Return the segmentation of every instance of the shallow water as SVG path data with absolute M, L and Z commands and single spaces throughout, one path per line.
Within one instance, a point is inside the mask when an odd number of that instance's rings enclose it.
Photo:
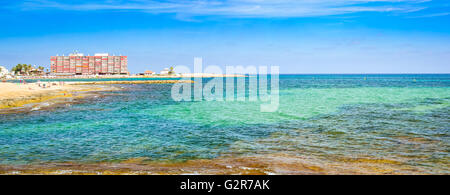
M 171 84 L 145 85 L 119 85 L 126 90 L 107 93 L 104 97 L 93 98 L 61 108 L 5 115 L 0 115 L 0 164 L 7 165 L 53 162 L 76 162 L 80 163 L 117 162 L 134 158 L 143 158 L 149 161 L 166 161 L 170 162 L 194 159 L 209 159 L 225 156 L 235 157 L 259 154 L 285 153 L 296 156 L 311 156 L 332 161 L 343 158 L 391 159 L 422 169 L 429 173 L 450 173 L 450 115 L 450 74 L 441 75 L 280 75 L 280 106 L 278 112 L 268 113 L 260 112 L 259 106 L 263 102 L 217 101 L 176 102 L 171 99 Z

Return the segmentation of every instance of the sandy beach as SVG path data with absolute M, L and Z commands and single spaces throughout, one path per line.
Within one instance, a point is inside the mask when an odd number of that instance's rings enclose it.
M 22 84 L 24 83 L 0 83 L 0 110 L 4 109 L 21 107 L 28 104 L 39 103 L 55 99 L 74 98 L 81 98 L 86 96 L 86 92 L 106 91 L 121 90 L 113 85 L 118 84 L 171 84 L 181 82 L 191 83 L 193 81 L 167 80 L 151 80 L 149 81 L 106 81 L 84 82 L 41 82 Z M 78 94 L 81 92 L 85 92 L 85 94 Z
M 48 86 L 43 88 L 43 84 L 41 84 L 41 88 L 38 83 L 31 83 L 27 84 L 17 83 L 0 83 L 0 100 L 10 99 L 23 98 L 36 95 L 45 94 L 58 91 L 71 91 L 85 89 L 84 87 L 71 85 L 67 84 L 65 85 L 55 82 L 51 83 L 44 83 Z
M 0 109 L 4 109 L 20 107 L 29 104 L 38 103 L 47 101 L 55 99 L 74 98 L 79 98 L 83 96 L 79 95 L 75 95 L 74 92 L 88 92 L 108 90 L 117 90 L 118 88 L 107 86 L 101 86 L 75 85 L 66 83 L 58 82 L 42 82 L 40 83 L 29 83 L 25 84 L 21 83 L 0 83 Z

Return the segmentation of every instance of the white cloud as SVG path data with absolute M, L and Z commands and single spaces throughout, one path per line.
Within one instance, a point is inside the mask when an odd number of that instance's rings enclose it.
M 213 16 L 236 17 L 300 17 L 323 16 L 344 14 L 362 12 L 412 12 L 424 9 L 420 4 L 430 0 L 167 0 L 163 1 L 147 0 L 134 0 L 130 1 L 118 0 L 104 0 L 90 1 L 86 3 L 67 3 L 67 1 L 41 0 L 28 0 L 21 4 L 22 9 L 55 9 L 85 11 L 100 10 L 112 10 L 135 11 L 145 12 L 157 14 L 164 13 L 170 13 L 188 16 Z
M 450 12 L 442 12 L 444 13 L 439 13 L 429 14 L 417 16 L 411 17 L 408 18 L 425 18 L 434 17 L 445 16 L 450 15 Z

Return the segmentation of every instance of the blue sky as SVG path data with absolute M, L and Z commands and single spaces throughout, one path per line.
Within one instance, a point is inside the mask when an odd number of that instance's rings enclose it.
M 23 63 L 49 66 L 50 56 L 68 54 L 74 50 L 87 54 L 102 52 L 129 56 L 129 70 L 133 73 L 149 70 L 158 71 L 169 66 L 183 65 L 192 66 L 194 57 L 203 57 L 205 65 L 217 65 L 223 67 L 227 65 L 279 65 L 281 73 L 450 73 L 450 2 L 446 0 L 212 0 L 167 0 L 163 1 L 149 0 L 135 0 L 129 1 L 111 0 L 78 1 L 58 0 L 17 0 L 0 2 L 0 24 L 0 65 L 10 68 L 15 64 Z

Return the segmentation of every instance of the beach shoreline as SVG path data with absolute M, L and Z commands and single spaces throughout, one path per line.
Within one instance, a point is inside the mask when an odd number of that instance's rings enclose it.
M 238 77 L 247 77 L 246 75 L 236 74 L 223 74 L 201 73 L 185 73 L 187 74 L 169 75 L 113 75 L 85 75 L 63 76 L 21 76 L 17 78 L 4 79 L 5 81 L 9 81 L 28 80 L 28 79 L 33 80 L 40 80 L 38 79 L 47 80 L 55 80 L 55 81 L 63 79 L 66 80 L 89 79 L 147 79 L 151 78 L 158 79 L 171 79 L 194 78 L 215 78 Z
M 43 83 L 29 83 L 25 84 L 21 83 L 0 83 L 0 111 L 8 113 L 11 109 L 22 108 L 28 105 L 33 104 L 37 104 L 56 100 L 73 99 L 86 97 L 89 92 L 112 91 L 119 90 L 119 88 L 110 86 L 99 86 L 77 85 L 68 84 L 61 82 L 47 82 Z
M 113 85 L 119 84 L 163 84 L 186 83 L 191 83 L 194 81 L 176 80 L 152 80 L 150 81 L 106 81 L 84 82 L 47 82 L 25 83 L 8 83 L 6 82 L 0 83 L 0 113 L 5 114 L 18 112 L 17 108 L 23 108 L 28 105 L 38 104 L 58 100 L 64 101 L 66 99 L 78 99 L 88 97 L 94 92 L 113 91 L 121 90 L 122 89 Z

